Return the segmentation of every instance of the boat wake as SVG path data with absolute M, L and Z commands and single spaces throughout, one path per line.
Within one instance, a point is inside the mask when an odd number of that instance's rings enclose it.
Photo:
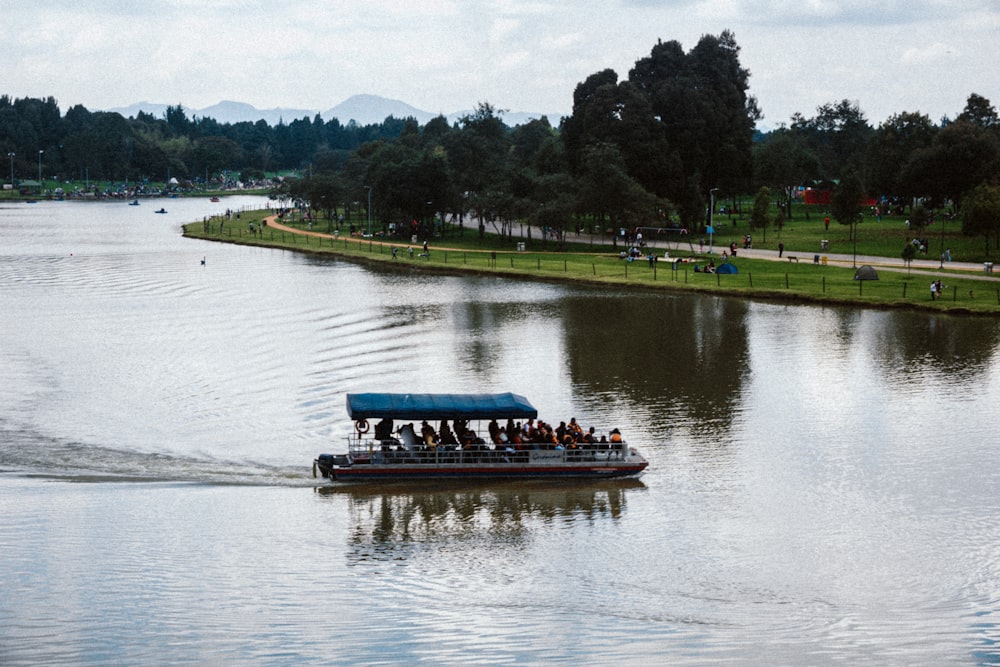
M 232 460 L 142 452 L 59 440 L 24 431 L 0 430 L 0 474 L 26 476 L 84 483 L 119 482 L 172 482 L 227 485 L 260 486 L 315 486 L 317 482 L 306 467 L 282 467 L 246 460 Z

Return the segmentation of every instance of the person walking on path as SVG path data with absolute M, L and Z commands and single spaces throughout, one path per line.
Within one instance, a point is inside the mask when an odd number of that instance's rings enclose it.
M 778 247 L 778 256 L 780 259 L 783 255 L 784 248 L 784 244 L 779 242 Z

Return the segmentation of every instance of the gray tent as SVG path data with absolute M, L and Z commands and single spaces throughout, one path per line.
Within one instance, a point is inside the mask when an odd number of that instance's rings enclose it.
M 879 280 L 878 275 L 876 270 L 871 265 L 863 265 L 857 269 L 853 280 Z

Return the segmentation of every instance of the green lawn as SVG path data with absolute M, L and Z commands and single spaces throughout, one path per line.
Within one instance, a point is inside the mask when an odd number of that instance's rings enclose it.
M 589 244 L 581 243 L 556 252 L 557 245 L 549 241 L 550 252 L 543 251 L 543 243 L 535 239 L 522 253 L 515 250 L 518 240 L 500 239 L 488 234 L 482 240 L 475 230 L 431 242 L 429 258 L 421 257 L 422 245 L 376 238 L 359 241 L 345 238 L 319 238 L 267 229 L 252 236 L 248 230 L 250 221 L 257 226 L 267 211 L 244 213 L 240 221 L 227 223 L 220 236 L 217 221 L 211 221 L 207 233 L 203 222 L 186 225 L 185 232 L 189 236 L 235 243 L 267 245 L 317 253 L 329 253 L 389 264 L 408 270 L 417 267 L 442 271 L 473 271 L 477 273 L 546 280 L 566 280 L 634 288 L 693 291 L 787 301 L 856 304 L 877 307 L 901 307 L 1000 315 L 1000 280 L 983 281 L 955 272 L 943 272 L 945 285 L 943 298 L 931 302 L 929 288 L 932 277 L 914 270 L 911 274 L 881 269 L 878 281 L 855 281 L 854 269 L 805 261 L 798 263 L 736 257 L 739 273 L 730 275 L 708 274 L 693 271 L 699 257 L 677 264 L 662 260 L 651 266 L 645 257 L 629 263 L 607 246 L 589 252 Z M 313 226 L 313 231 L 326 232 L 325 221 Z M 794 246 L 786 241 L 786 246 L 794 251 Z M 392 248 L 398 249 L 394 260 Z

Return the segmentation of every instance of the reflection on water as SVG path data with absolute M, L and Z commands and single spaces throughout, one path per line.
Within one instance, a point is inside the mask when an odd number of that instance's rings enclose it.
M 568 298 L 563 303 L 565 353 L 572 379 L 580 394 L 633 404 L 657 421 L 682 420 L 696 433 L 707 434 L 728 430 L 749 369 L 746 324 L 748 306 L 746 302 L 728 299 L 691 299 L 687 297 L 607 294 L 602 297 Z
M 535 482 L 511 482 L 490 484 L 448 485 L 423 484 L 407 490 L 398 486 L 321 486 L 316 489 L 321 495 L 347 497 L 351 517 L 349 561 L 359 563 L 371 560 L 404 560 L 436 543 L 440 544 L 498 542 L 506 547 L 528 540 L 541 528 L 554 522 L 591 521 L 604 519 L 619 520 L 625 508 L 625 493 L 645 488 L 641 480 L 617 480 L 597 483 Z
M 1000 323 L 993 319 L 813 307 L 416 273 L 286 252 L 181 239 L 178 224 L 202 217 L 208 202 L 178 200 L 163 217 L 140 207 L 46 203 L 0 207 L 0 539 L 0 663 L 383 663 L 884 664 L 996 663 L 1000 606 L 1000 469 L 992 465 L 1000 387 Z M 351 391 L 515 391 L 530 398 L 547 422 L 573 418 L 604 431 L 617 425 L 651 462 L 640 482 L 338 488 L 311 477 L 311 462 L 318 453 L 337 450 L 350 429 L 343 402 Z

